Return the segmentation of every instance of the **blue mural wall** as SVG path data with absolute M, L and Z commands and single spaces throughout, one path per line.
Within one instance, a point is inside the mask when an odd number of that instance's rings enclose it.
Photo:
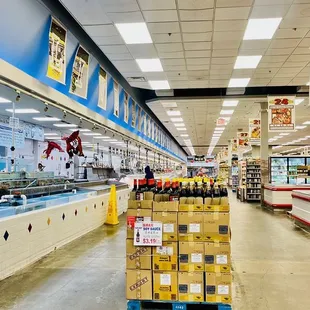
M 98 106 L 99 72 L 100 67 L 98 62 L 91 54 L 89 59 L 88 86 L 87 98 L 82 98 L 69 92 L 72 70 L 76 51 L 79 45 L 77 39 L 67 30 L 66 51 L 66 80 L 65 84 L 60 83 L 46 76 L 48 63 L 49 29 L 50 31 L 51 16 L 49 11 L 42 5 L 38 2 L 33 0 L 10 0 L 2 4 L 0 24 L 1 29 L 0 34 L 0 58 L 6 61 L 36 79 L 60 92 L 93 111 L 110 120 L 132 133 L 140 137 L 144 140 L 182 160 L 186 158 L 178 145 L 173 141 L 162 131 L 158 132 L 160 139 L 150 135 L 149 124 L 149 118 L 151 122 L 151 128 L 154 128 L 153 119 L 136 103 L 129 97 L 128 107 L 129 115 L 128 124 L 124 119 L 124 106 L 125 94 L 120 84 L 119 88 L 119 116 L 114 116 L 114 82 L 113 77 L 108 74 L 107 91 L 107 105 L 105 110 Z M 134 128 L 132 125 L 132 107 L 135 103 L 135 110 L 136 120 Z M 139 130 L 139 116 L 142 117 L 141 130 Z M 146 122 L 146 133 L 144 130 L 145 114 L 147 115 Z M 140 107 L 142 109 L 141 114 L 138 113 Z

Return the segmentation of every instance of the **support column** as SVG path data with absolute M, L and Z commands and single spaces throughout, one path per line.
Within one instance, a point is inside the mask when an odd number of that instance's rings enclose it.
M 252 157 L 255 158 L 260 158 L 260 146 L 256 145 L 252 145 Z
M 261 179 L 262 185 L 268 183 L 268 161 L 269 151 L 268 138 L 269 140 L 268 133 L 269 133 L 268 128 L 268 102 L 261 102 L 261 142 L 260 149 L 261 169 Z

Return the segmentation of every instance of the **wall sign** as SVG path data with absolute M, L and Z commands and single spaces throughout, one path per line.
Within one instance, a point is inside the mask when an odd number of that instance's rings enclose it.
M 252 118 L 250 119 L 249 120 L 249 140 L 250 144 L 255 145 L 256 145 L 260 144 L 261 136 L 261 123 L 260 119 L 256 119 Z
M 269 132 L 276 132 L 291 131 L 295 130 L 295 96 L 287 96 L 283 97 L 279 96 L 268 96 L 268 126 Z
M 101 67 L 99 69 L 99 86 L 98 102 L 98 106 L 103 109 L 106 110 L 107 104 L 107 74 L 105 70 Z
M 238 149 L 244 149 L 248 147 L 249 145 L 249 136 L 248 132 L 239 132 L 237 133 L 238 145 Z
M 119 117 L 119 85 L 115 80 L 113 81 L 114 87 L 114 115 L 117 117 Z
M 137 246 L 162 246 L 162 223 L 160 222 L 135 222 L 134 227 L 134 245 Z
M 9 147 L 9 148 L 12 146 L 13 142 L 13 137 L 12 128 L 7 124 L 0 124 L 0 146 Z M 25 137 L 24 130 L 20 128 L 16 128 L 15 131 L 15 147 L 18 148 L 23 148 L 25 144 Z
M 128 123 L 129 115 L 129 97 L 127 93 L 125 91 L 124 100 L 124 120 L 127 124 Z

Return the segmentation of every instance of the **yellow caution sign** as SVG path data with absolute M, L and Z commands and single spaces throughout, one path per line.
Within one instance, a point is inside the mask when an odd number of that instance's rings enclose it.
M 107 216 L 105 224 L 110 225 L 115 225 L 119 224 L 118 216 L 117 203 L 116 187 L 115 185 L 111 185 L 111 188 L 109 200 L 107 214 Z

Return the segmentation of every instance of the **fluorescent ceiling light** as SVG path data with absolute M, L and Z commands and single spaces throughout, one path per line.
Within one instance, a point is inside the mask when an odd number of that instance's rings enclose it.
M 215 131 L 224 131 L 225 129 L 225 127 L 217 127 L 216 126 Z
M 34 120 L 41 121 L 48 121 L 46 122 L 51 121 L 60 121 L 60 119 L 55 117 L 33 117 Z
M 82 144 L 92 144 L 90 142 L 86 141 L 84 142 L 83 140 Z
M 149 84 L 153 90 L 159 90 L 166 89 L 170 89 L 170 86 L 167 80 L 152 80 L 154 81 L 149 81 Z
M 250 78 L 231 78 L 228 87 L 246 87 L 248 84 L 250 80 Z
M 280 139 L 285 137 L 280 135 L 279 136 L 275 136 L 274 139 Z
M 55 123 L 57 124 L 53 124 L 53 126 L 63 128 L 68 128 L 72 127 L 71 128 L 75 127 L 79 127 L 77 125 L 73 124 L 59 123 L 60 124 Z
M 104 141 L 111 142 L 120 142 L 116 139 L 108 139 L 110 140 L 106 140 Z
M 295 99 L 295 105 L 298 105 L 304 101 L 304 99 Z
M 183 127 L 186 125 L 183 123 L 174 123 L 175 127 Z
M 41 113 L 37 110 L 33 109 L 15 109 L 15 114 L 34 114 Z M 13 113 L 13 109 L 6 109 L 7 112 L 9 112 Z
M 13 102 L 5 98 L 1 97 L 0 98 L 0 103 L 10 103 Z
M 46 139 L 51 140 L 57 140 L 62 138 L 59 136 L 49 136 L 47 137 L 46 138 Z
M 168 102 L 163 102 L 161 103 L 163 107 L 168 108 L 176 108 L 177 107 L 177 103 L 176 102 L 172 102 L 166 101 Z
M 296 126 L 295 129 L 300 130 L 306 128 L 308 126 Z
M 155 58 L 153 59 L 136 59 L 136 61 L 140 68 L 142 72 L 163 72 L 163 68 L 159 58 Z
M 126 44 L 144 44 L 153 43 L 149 32 L 146 23 L 141 22 L 143 23 L 116 23 L 115 25 Z
M 186 131 L 186 128 L 184 127 L 180 127 L 176 128 L 178 131 Z
M 101 139 L 105 140 L 106 139 L 110 139 L 110 137 L 108 136 L 95 136 L 94 139 Z
M 290 134 L 291 133 L 281 133 L 278 135 L 282 136 L 286 136 Z
M 229 115 L 233 114 L 234 110 L 221 110 L 220 115 Z
M 310 84 L 310 82 L 309 82 L 305 85 L 309 86 Z
M 119 144 L 121 142 L 115 141 L 108 141 L 112 144 Z
M 174 110 L 176 111 L 167 111 L 167 115 L 170 116 L 180 116 L 181 114 L 181 112 L 179 111 Z
M 81 129 L 79 128 L 78 130 L 81 132 L 89 132 L 92 130 L 86 129 Z M 77 130 L 77 129 L 68 129 L 73 132 Z
M 44 136 L 57 136 L 57 133 L 44 133 Z
M 182 134 L 179 136 L 184 137 L 188 137 L 190 135 L 186 134 Z
M 223 103 L 223 107 L 236 107 L 238 105 L 239 101 L 237 100 L 225 100 Z
M 102 134 L 98 133 L 85 133 L 82 135 L 89 136 L 102 136 Z
M 171 118 L 171 121 L 174 122 L 183 122 L 183 118 Z
M 263 19 L 249 19 L 245 33 L 243 40 L 255 40 L 272 39 L 273 36 L 282 20 L 282 18 L 265 18 Z
M 257 56 L 238 56 L 236 61 L 235 64 L 234 69 L 252 69 L 257 68 L 258 65 L 262 57 L 261 55 Z

